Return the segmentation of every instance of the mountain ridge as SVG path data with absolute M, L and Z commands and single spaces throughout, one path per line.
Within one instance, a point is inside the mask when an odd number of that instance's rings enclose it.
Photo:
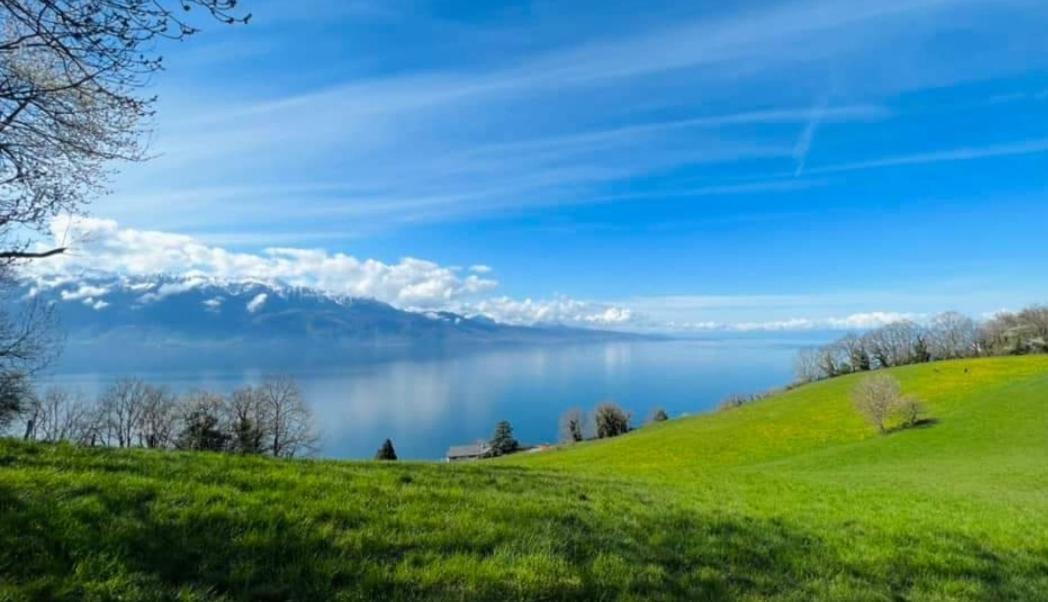
M 25 282 L 20 299 L 34 298 L 55 308 L 58 325 L 69 341 L 79 345 L 114 342 L 190 346 L 257 342 L 290 341 L 341 346 L 373 346 L 462 345 L 581 342 L 647 338 L 637 334 L 553 324 L 516 325 L 498 322 L 484 315 L 467 315 L 444 310 L 413 311 L 370 298 L 330 294 L 316 289 L 258 280 L 243 281 L 187 276 L 158 275 L 153 277 L 90 277 L 52 282 Z

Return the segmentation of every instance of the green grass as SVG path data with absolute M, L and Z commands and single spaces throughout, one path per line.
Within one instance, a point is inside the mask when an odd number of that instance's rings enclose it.
M 894 599 L 1043 600 L 1048 587 L 1048 356 L 948 362 L 893 370 L 907 391 L 922 398 L 937 421 L 930 426 L 879 436 L 855 414 L 848 396 L 855 376 L 810 385 L 739 409 L 652 425 L 621 438 L 472 465 L 273 460 L 205 454 L 159 453 L 0 443 L 0 599 L 414 599 Z

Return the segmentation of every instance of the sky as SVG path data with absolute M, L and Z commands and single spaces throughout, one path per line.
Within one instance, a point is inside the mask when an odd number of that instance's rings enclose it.
M 253 19 L 243 28 L 211 24 L 190 41 L 163 47 L 167 69 L 154 79 L 157 104 L 148 162 L 121 166 L 110 194 L 93 202 L 89 219 L 57 219 L 54 239 L 74 246 L 72 254 L 47 268 L 54 271 L 183 272 L 207 277 L 277 279 L 339 293 L 374 297 L 408 309 L 451 309 L 517 323 L 553 322 L 662 331 L 848 329 L 957 309 L 977 317 L 1048 300 L 1045 233 L 1048 216 L 1048 6 L 1040 0 L 924 0 L 752 2 L 531 2 L 319 0 L 243 0 Z

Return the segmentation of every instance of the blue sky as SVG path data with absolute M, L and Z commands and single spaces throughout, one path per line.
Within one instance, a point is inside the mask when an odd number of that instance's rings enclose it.
M 128 231 L 179 234 L 227 253 L 264 256 L 273 247 L 307 249 L 395 266 L 405 257 L 418 258 L 465 278 L 474 264 L 491 284 L 421 305 L 524 312 L 519 303 L 576 303 L 598 312 L 620 307 L 621 323 L 676 331 L 742 324 L 775 326 L 845 324 L 850 315 L 921 315 L 953 308 L 977 315 L 1048 299 L 1045 274 L 1048 170 L 1048 5 L 1035 1 L 928 0 L 757 2 L 413 2 L 244 0 L 254 17 L 247 28 L 208 27 L 198 38 L 166 50 L 168 70 L 155 81 L 160 99 L 149 163 L 121 167 L 111 195 L 95 203 L 90 212 Z

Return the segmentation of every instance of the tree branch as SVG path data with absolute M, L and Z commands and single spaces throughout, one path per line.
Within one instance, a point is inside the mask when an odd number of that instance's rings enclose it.
M 3 251 L 5 252 L 0 252 L 0 260 L 5 259 L 37 259 L 44 258 L 60 254 L 66 251 L 66 247 L 60 247 L 41 252 Z

